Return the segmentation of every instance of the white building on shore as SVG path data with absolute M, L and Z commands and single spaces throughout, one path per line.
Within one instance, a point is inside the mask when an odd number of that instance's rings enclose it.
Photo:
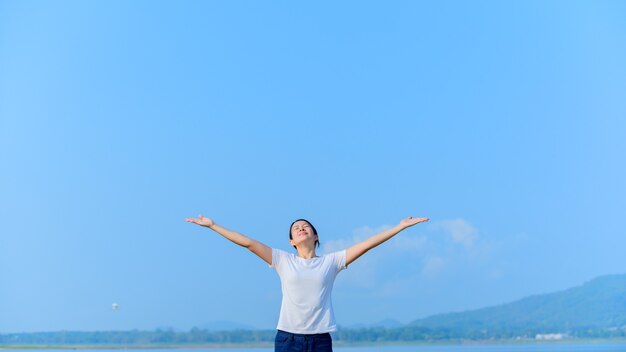
M 566 335 L 561 333 L 553 333 L 549 334 L 537 334 L 535 337 L 536 340 L 561 340 L 566 337 Z

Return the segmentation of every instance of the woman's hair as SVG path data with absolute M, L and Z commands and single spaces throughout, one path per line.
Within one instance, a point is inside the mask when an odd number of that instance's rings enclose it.
M 305 221 L 312 229 L 315 235 L 319 235 L 317 234 L 317 230 L 315 228 L 308 220 L 304 219 L 297 219 L 291 223 L 289 230 L 289 237 L 291 241 L 293 239 L 291 231 L 294 224 L 299 221 Z M 320 243 L 319 240 L 316 240 L 315 243 L 316 247 L 319 247 Z M 296 245 L 295 247 L 294 245 L 293 247 L 297 249 Z

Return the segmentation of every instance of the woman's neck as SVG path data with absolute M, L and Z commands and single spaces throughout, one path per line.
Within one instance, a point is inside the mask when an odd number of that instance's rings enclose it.
M 316 257 L 315 248 L 316 247 L 309 248 L 302 246 L 299 247 L 301 248 L 297 248 L 298 254 L 298 256 L 304 259 L 310 259 Z

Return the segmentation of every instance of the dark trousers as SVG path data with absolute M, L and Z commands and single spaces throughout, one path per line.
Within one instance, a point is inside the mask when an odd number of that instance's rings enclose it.
M 332 352 L 332 340 L 330 333 L 314 334 L 295 334 L 279 330 L 278 329 L 275 340 L 275 352 Z

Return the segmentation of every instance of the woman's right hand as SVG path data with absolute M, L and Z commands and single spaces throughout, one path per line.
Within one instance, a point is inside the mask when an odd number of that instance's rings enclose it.
M 186 218 L 185 221 L 189 222 L 194 223 L 201 226 L 210 227 L 214 225 L 215 223 L 212 219 L 202 216 L 204 215 L 199 215 L 198 218 Z

